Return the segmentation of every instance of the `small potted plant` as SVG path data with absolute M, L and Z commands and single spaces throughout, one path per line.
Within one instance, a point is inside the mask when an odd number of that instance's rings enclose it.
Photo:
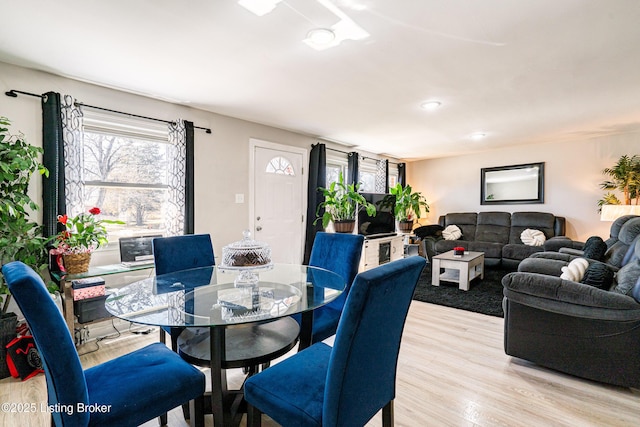
M 336 232 L 347 233 L 352 233 L 355 226 L 355 217 L 359 209 L 365 209 L 370 216 L 374 216 L 376 212 L 375 206 L 367 201 L 358 191 L 359 184 L 345 184 L 343 174 L 340 173 L 337 182 L 332 182 L 328 188 L 319 188 L 322 192 L 324 196 L 324 200 L 318 207 L 317 217 L 314 224 L 321 219 L 325 229 L 332 221 Z M 324 207 L 325 211 L 320 217 L 320 210 Z
M 424 196 L 419 192 L 414 192 L 409 184 L 403 187 L 399 182 L 396 186 L 391 188 L 390 192 L 395 198 L 394 216 L 398 222 L 398 226 L 401 232 L 410 233 L 414 224 L 414 220 L 420 218 L 422 209 L 424 208 L 425 212 L 429 212 L 429 207 Z
M 65 226 L 65 230 L 61 231 L 56 237 L 55 248 L 51 250 L 51 254 L 57 256 L 57 263 L 61 270 L 71 274 L 75 274 L 88 271 L 90 261 L 92 252 L 99 248 L 99 247 L 108 243 L 105 224 L 124 224 L 124 221 L 101 219 L 96 218 L 102 212 L 98 207 L 94 207 L 86 213 L 81 213 L 74 217 L 69 217 L 65 215 L 58 216 L 58 221 Z

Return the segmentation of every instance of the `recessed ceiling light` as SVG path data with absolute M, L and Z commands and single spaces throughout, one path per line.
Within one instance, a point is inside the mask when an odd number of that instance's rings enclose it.
M 425 110 L 434 110 L 440 107 L 441 106 L 441 102 L 437 101 L 426 101 L 422 103 L 421 103 L 420 107 Z
M 471 137 L 472 139 L 477 140 L 482 139 L 486 137 L 486 133 L 480 132 L 478 132 L 471 135 Z
M 307 38 L 303 41 L 311 46 L 319 48 L 325 47 L 331 44 L 335 39 L 335 34 L 333 30 L 325 28 L 318 28 L 310 30 L 307 34 Z

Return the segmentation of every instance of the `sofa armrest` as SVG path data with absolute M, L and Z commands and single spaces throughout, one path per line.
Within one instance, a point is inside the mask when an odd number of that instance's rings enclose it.
M 584 246 L 584 242 L 574 241 L 568 237 L 562 236 L 555 236 L 546 240 L 544 244 L 544 250 L 557 252 L 564 248 L 578 249 L 582 249 Z
M 635 320 L 640 319 L 640 304 L 631 297 L 621 294 L 604 290 L 584 284 L 561 279 L 557 277 L 534 273 L 517 272 L 507 274 L 502 280 L 505 298 L 521 304 L 544 310 L 571 316 L 618 321 L 623 320 Z
M 576 249 L 565 247 L 559 248 L 559 252 L 562 253 L 580 257 L 584 256 L 584 251 L 580 249 Z

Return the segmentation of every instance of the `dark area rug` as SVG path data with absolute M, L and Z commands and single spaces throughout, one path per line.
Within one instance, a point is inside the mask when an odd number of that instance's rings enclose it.
M 431 266 L 427 265 L 420 278 L 413 299 L 416 300 L 471 311 L 498 317 L 505 317 L 502 309 L 503 289 L 501 281 L 504 276 L 514 270 L 509 270 L 498 268 L 486 268 L 483 280 L 477 278 L 472 281 L 469 291 L 460 290 L 456 283 L 440 281 L 440 286 L 431 286 Z

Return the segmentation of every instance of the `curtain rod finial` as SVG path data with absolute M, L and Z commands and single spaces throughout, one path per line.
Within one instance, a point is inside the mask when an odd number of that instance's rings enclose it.
M 18 94 L 13 90 L 12 90 L 5 92 L 6 97 L 7 96 L 14 97 L 14 98 L 18 96 Z

